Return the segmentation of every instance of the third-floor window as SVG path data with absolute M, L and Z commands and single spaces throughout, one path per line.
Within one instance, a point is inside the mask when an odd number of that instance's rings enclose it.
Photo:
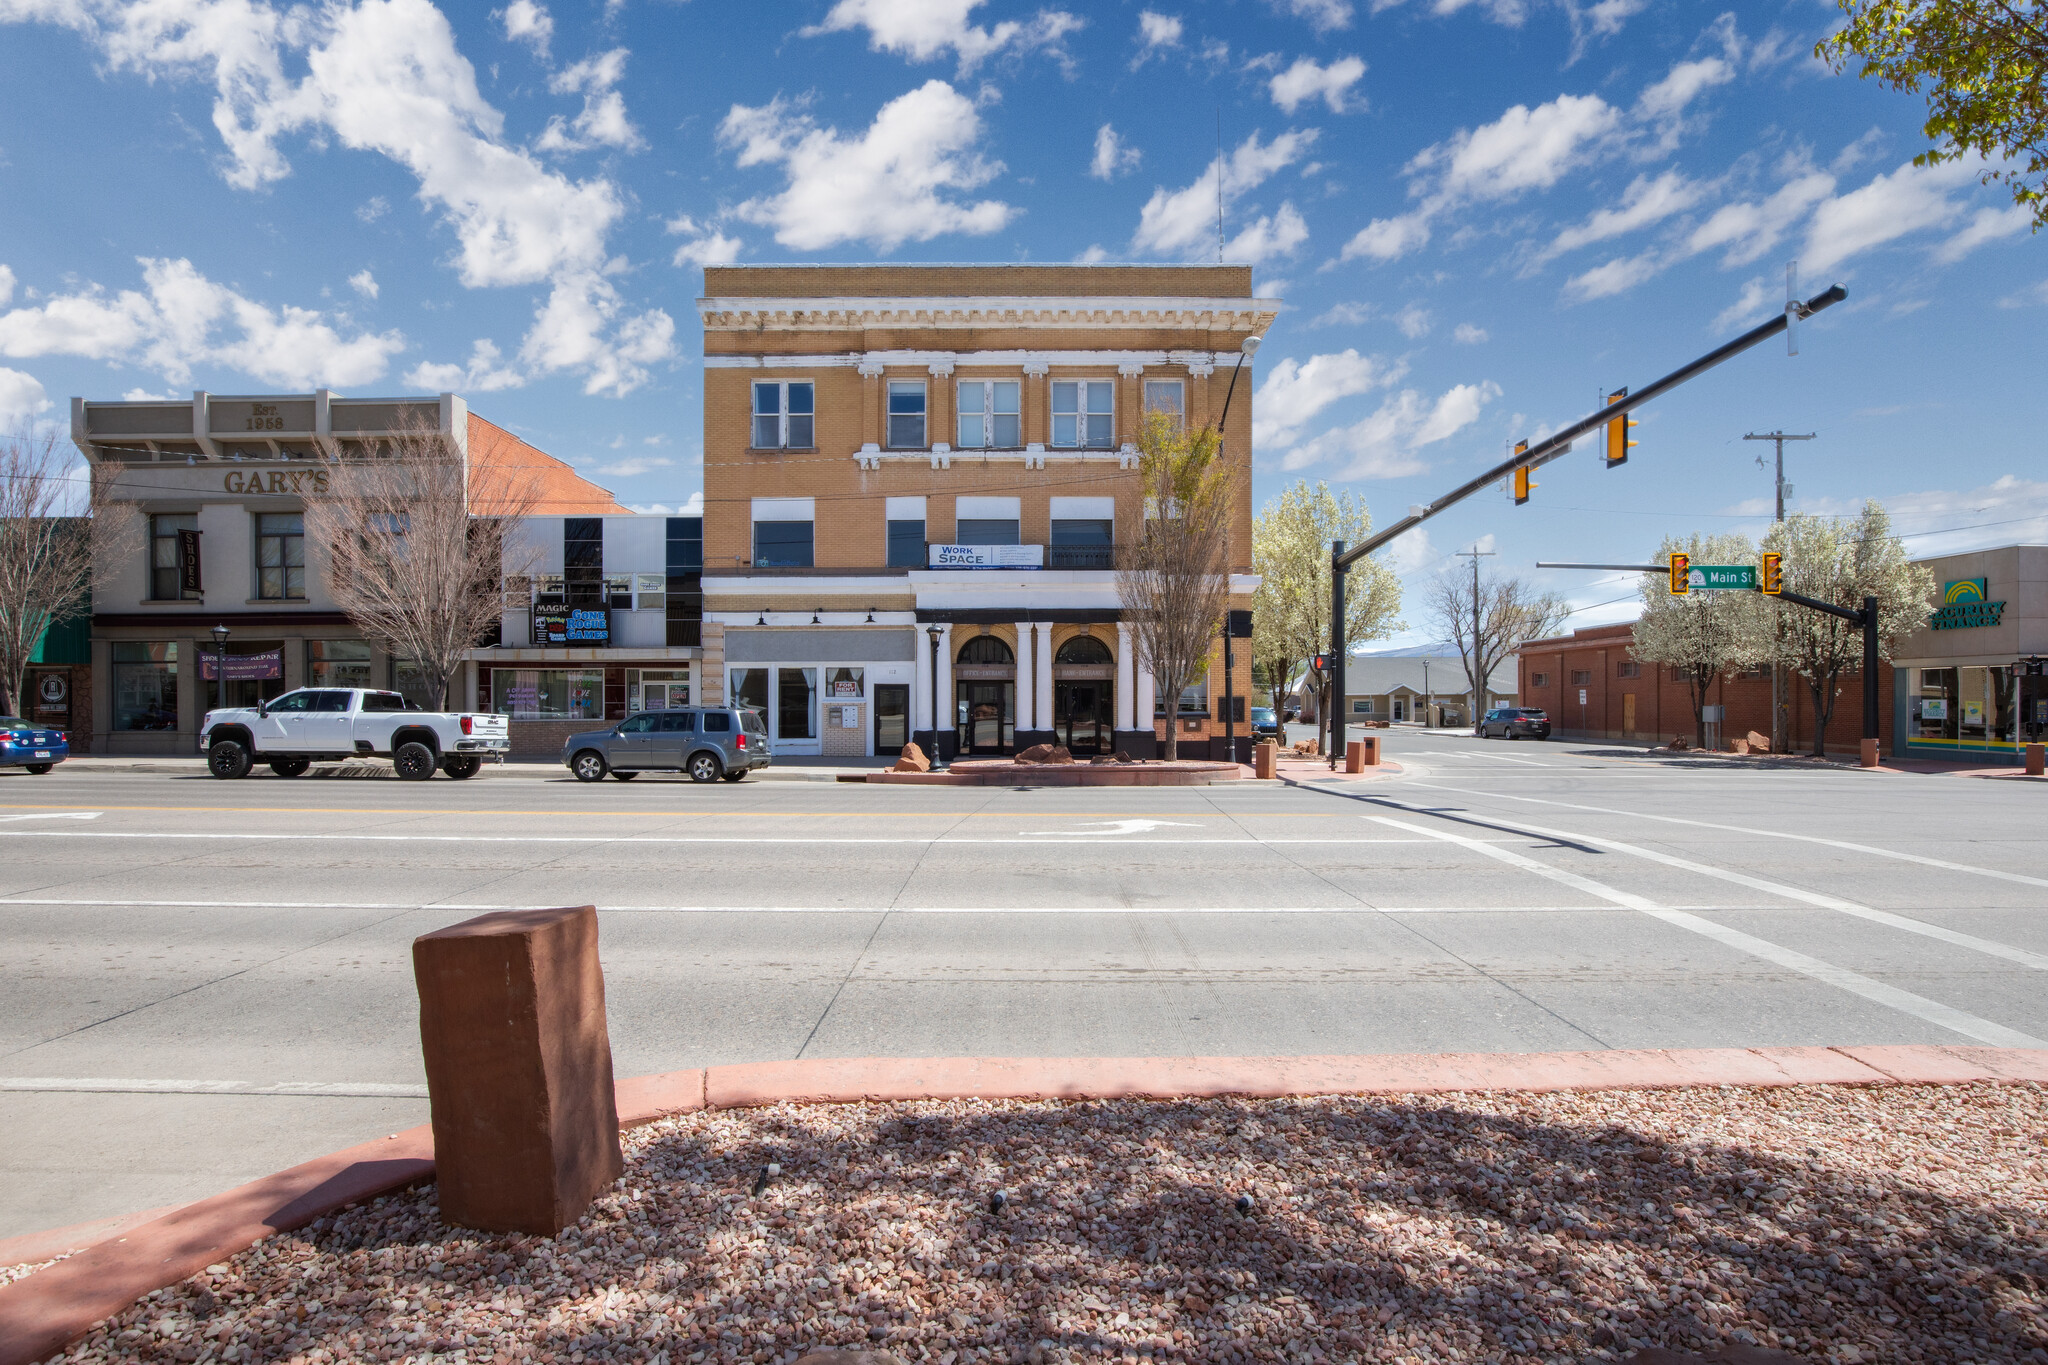
M 1020 408 L 1021 383 L 1017 381 L 991 380 L 967 380 L 958 382 L 958 420 L 957 447 L 964 449 L 1017 449 L 1022 447 Z
M 1056 447 L 1102 449 L 1112 448 L 1114 438 L 1114 381 L 1105 380 L 1057 380 L 1052 383 L 1052 445 Z
M 810 449 L 815 447 L 815 407 L 814 386 L 811 381 L 753 382 L 753 413 L 752 446 L 756 449 Z

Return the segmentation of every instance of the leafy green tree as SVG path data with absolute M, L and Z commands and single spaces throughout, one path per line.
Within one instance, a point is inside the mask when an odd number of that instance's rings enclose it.
M 1867 595 L 1878 598 L 1879 648 L 1887 656 L 1913 631 L 1924 625 L 1935 605 L 1934 579 L 1929 569 L 1909 561 L 1882 505 L 1868 500 L 1857 518 L 1823 518 L 1798 514 L 1771 528 L 1763 547 L 1783 554 L 1784 585 L 1788 590 L 1857 611 Z M 1775 601 L 1780 628 L 1761 637 L 1774 665 L 1790 669 L 1805 679 L 1812 693 L 1815 721 L 1812 754 L 1824 756 L 1826 730 L 1841 689 L 1838 683 L 1842 675 L 1861 672 L 1862 628 L 1838 617 Z
M 1838 0 L 1848 24 L 1817 44 L 1816 55 L 1839 71 L 1860 60 L 1859 75 L 1911 94 L 1926 89 L 1929 114 L 1923 131 L 1936 146 L 1914 158 L 1919 166 L 1981 155 L 1986 164 L 1983 182 L 2006 182 L 2016 202 L 2033 212 L 2036 232 L 2048 221 L 2048 0 Z
M 1269 681 L 1276 709 L 1283 705 L 1285 688 L 1306 660 L 1330 646 L 1330 547 L 1335 538 L 1356 546 L 1370 535 L 1373 522 L 1365 501 L 1350 491 L 1334 495 L 1323 481 L 1311 488 L 1304 480 L 1287 489 L 1260 512 L 1253 523 L 1253 571 L 1262 578 L 1253 600 L 1254 621 L 1253 654 Z M 1353 563 L 1346 578 L 1346 634 L 1353 647 L 1400 630 L 1401 584 L 1387 565 L 1370 558 Z
M 1684 675 L 1695 715 L 1696 743 L 1703 749 L 1706 743 L 1704 712 L 1711 685 L 1725 673 L 1760 661 L 1768 648 L 1767 618 L 1759 594 L 1733 591 L 1696 591 L 1680 597 L 1670 593 L 1668 574 L 1643 574 L 1639 587 L 1645 609 L 1634 627 L 1631 654 L 1639 661 L 1671 667 Z M 1694 565 L 1757 563 L 1757 546 L 1746 536 L 1733 533 L 1664 539 L 1656 558 L 1667 560 L 1674 551 L 1687 554 Z

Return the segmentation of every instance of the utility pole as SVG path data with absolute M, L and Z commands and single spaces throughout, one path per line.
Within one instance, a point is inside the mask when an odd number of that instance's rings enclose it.
M 1782 524 L 1785 519 L 1785 504 L 1791 489 L 1784 478 L 1783 447 L 1786 440 L 1799 441 L 1815 439 L 1816 433 L 1794 434 L 1774 431 L 1769 433 L 1751 433 L 1742 438 L 1747 441 L 1758 440 L 1774 441 L 1776 449 L 1774 488 L 1775 494 L 1775 522 Z M 1783 753 L 1790 742 L 1785 712 L 1785 690 L 1782 667 L 1774 658 L 1771 671 L 1772 693 L 1772 753 Z M 1781 621 L 1773 628 L 1781 635 L 1783 626 Z
M 1471 650 L 1468 661 L 1474 690 L 1471 700 L 1473 711 L 1472 719 L 1476 734 L 1483 708 L 1480 704 L 1489 680 L 1483 674 L 1485 662 L 1481 649 L 1480 628 L 1479 558 L 1493 556 L 1498 552 L 1478 551 L 1475 544 L 1475 550 L 1457 553 L 1472 560 L 1472 621 Z

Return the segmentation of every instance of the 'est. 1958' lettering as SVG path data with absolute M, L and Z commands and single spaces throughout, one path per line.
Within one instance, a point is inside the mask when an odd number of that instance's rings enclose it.
M 328 490 L 328 476 L 325 470 L 258 470 L 254 471 L 231 471 L 224 476 L 224 490 L 233 494 L 302 494 L 324 495 Z

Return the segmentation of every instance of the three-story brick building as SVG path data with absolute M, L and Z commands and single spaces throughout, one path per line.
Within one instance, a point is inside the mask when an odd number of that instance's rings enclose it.
M 765 711 L 781 754 L 889 754 L 911 738 L 948 754 L 1006 754 L 1038 742 L 1062 742 L 1077 752 L 1151 755 L 1169 723 L 1184 747 L 1222 755 L 1225 689 L 1219 641 L 1207 676 L 1178 698 L 1161 698 L 1135 652 L 1115 583 L 1116 546 L 1143 532 L 1135 439 L 1147 408 L 1222 427 L 1225 455 L 1241 474 L 1231 530 L 1232 607 L 1250 606 L 1252 378 L 1242 344 L 1270 326 L 1279 304 L 1253 297 L 1248 266 L 931 265 L 711 266 L 699 306 L 705 332 L 705 494 L 703 690 Z M 1249 649 L 1238 649 L 1232 686 L 1239 736 L 1250 685 Z

